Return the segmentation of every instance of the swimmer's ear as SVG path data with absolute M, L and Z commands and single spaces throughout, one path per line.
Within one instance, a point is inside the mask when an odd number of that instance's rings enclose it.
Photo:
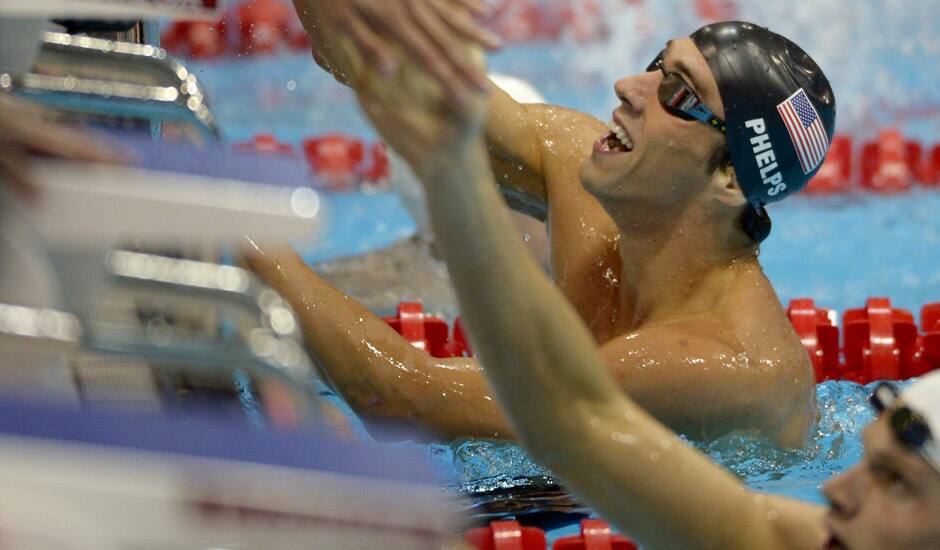
M 728 163 L 724 166 L 716 169 L 712 177 L 712 185 L 716 192 L 716 197 L 718 201 L 725 205 L 737 208 L 744 205 L 747 201 L 738 183 L 735 171 L 732 164 Z

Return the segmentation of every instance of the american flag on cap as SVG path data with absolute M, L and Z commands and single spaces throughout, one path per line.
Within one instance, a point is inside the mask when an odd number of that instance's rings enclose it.
M 823 124 L 815 108 L 801 87 L 786 100 L 779 104 L 777 108 L 788 131 L 800 162 L 803 173 L 807 174 L 814 170 L 824 158 L 829 146 L 829 141 Z

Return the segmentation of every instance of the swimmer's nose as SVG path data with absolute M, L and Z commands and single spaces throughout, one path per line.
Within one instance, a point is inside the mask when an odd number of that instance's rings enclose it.
M 615 92 L 623 107 L 630 113 L 636 115 L 642 114 L 645 108 L 647 99 L 650 93 L 655 93 L 658 80 L 658 73 L 646 73 L 624 78 L 616 82 L 614 87 Z
M 825 484 L 822 490 L 825 497 L 830 503 L 833 515 L 845 519 L 853 516 L 857 511 L 860 493 L 863 489 L 864 466 L 859 463 Z

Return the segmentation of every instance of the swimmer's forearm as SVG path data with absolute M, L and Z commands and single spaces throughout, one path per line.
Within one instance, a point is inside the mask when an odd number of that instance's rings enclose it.
M 279 292 L 293 307 L 301 322 L 305 340 L 331 383 L 354 409 L 367 408 L 369 404 L 387 399 L 382 382 L 382 367 L 364 360 L 365 334 L 367 330 L 382 336 L 389 327 L 378 326 L 381 321 L 356 302 L 318 277 L 293 250 L 286 248 L 273 248 L 265 246 L 262 250 L 248 253 L 247 259 L 251 268 L 270 286 Z
M 372 312 L 316 275 L 297 254 L 288 249 L 266 250 L 262 253 L 252 253 L 247 256 L 252 269 L 281 294 L 295 309 L 303 327 L 305 339 L 327 379 L 356 412 L 366 418 L 414 422 L 438 436 L 448 439 L 459 437 L 509 438 L 512 433 L 491 397 L 482 375 L 472 359 L 459 358 L 438 360 L 415 348 Z

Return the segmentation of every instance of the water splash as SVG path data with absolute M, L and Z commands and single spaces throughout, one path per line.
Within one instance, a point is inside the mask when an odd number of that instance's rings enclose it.
M 706 444 L 692 443 L 714 460 L 724 466 L 754 490 L 770 492 L 809 501 L 823 502 L 819 489 L 829 477 L 842 471 L 859 460 L 862 454 L 861 431 L 874 417 L 868 400 L 874 385 L 863 386 L 855 383 L 830 381 L 817 386 L 817 402 L 820 418 L 809 445 L 802 449 L 781 449 L 765 438 L 747 433 L 733 432 Z M 492 501 L 494 493 L 510 498 L 528 494 L 530 490 L 541 492 L 556 484 L 550 471 L 532 461 L 519 446 L 512 443 L 482 440 L 466 440 L 447 445 L 432 445 L 430 453 L 445 474 L 445 483 L 471 499 L 476 507 L 481 500 Z

